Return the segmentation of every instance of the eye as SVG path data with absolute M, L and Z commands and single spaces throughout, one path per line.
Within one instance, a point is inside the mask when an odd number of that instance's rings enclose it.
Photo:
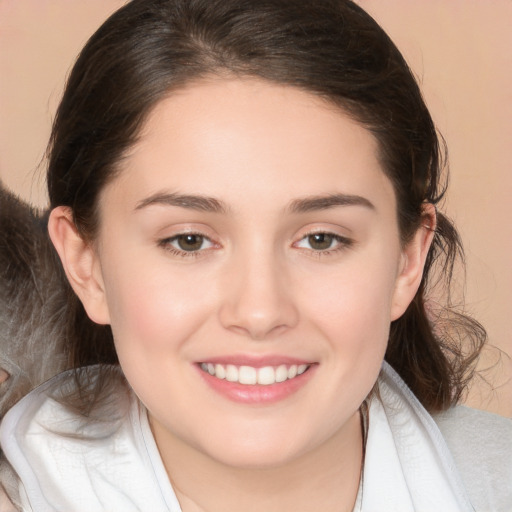
M 210 239 L 203 235 L 194 233 L 184 233 L 160 241 L 158 244 L 169 250 L 178 254 L 189 253 L 195 253 L 213 247 L 213 243 Z
M 311 248 L 315 250 L 326 250 L 330 249 L 335 241 L 334 235 L 327 233 L 317 233 L 308 235 L 305 239 Z
M 318 252 L 331 252 L 342 249 L 348 246 L 352 245 L 352 240 L 342 236 L 326 232 L 316 232 L 305 236 L 295 244 L 296 247 L 303 248 Z

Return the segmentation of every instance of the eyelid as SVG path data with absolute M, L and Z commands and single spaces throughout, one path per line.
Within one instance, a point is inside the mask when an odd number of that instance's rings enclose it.
M 180 237 L 189 236 L 194 236 L 198 237 L 202 239 L 202 241 L 206 241 L 210 243 L 210 247 L 214 245 L 214 242 L 208 237 L 207 236 L 200 233 L 188 232 L 184 233 L 182 233 L 175 235 L 172 236 L 162 240 L 162 242 L 171 243 L 177 241 Z M 205 250 L 203 249 L 197 249 L 200 250 Z M 190 251 L 188 252 L 192 252 L 194 251 Z
M 184 228 L 168 236 L 159 237 L 157 240 L 157 245 L 166 251 L 172 254 L 183 258 L 198 257 L 203 255 L 214 248 L 219 248 L 220 244 L 214 240 L 212 236 L 207 235 L 200 230 L 189 228 L 191 229 Z M 197 236 L 210 243 L 209 247 L 189 251 L 181 249 L 171 244 L 182 236 L 186 236 L 188 235 Z
M 354 239 L 341 234 L 333 230 L 320 227 L 316 228 L 313 228 L 302 234 L 298 240 L 292 244 L 294 247 L 308 251 L 316 256 L 328 255 L 342 251 L 353 246 L 355 243 Z M 335 247 L 322 250 L 304 247 L 297 245 L 311 236 L 317 234 L 322 234 L 332 236 L 337 243 Z

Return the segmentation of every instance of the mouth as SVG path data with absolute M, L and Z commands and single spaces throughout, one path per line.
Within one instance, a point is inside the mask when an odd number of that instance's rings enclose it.
M 217 379 L 239 384 L 244 385 L 253 385 L 268 386 L 284 382 L 295 379 L 306 372 L 310 368 L 311 364 L 281 364 L 277 366 L 270 366 L 256 367 L 244 365 L 224 364 L 208 362 L 203 362 L 199 365 L 202 371 Z
M 206 385 L 218 395 L 233 402 L 255 406 L 262 406 L 271 405 L 290 398 L 302 389 L 307 388 L 319 365 L 315 362 L 310 362 L 280 355 L 268 356 L 233 355 L 220 358 L 215 358 L 196 363 L 197 371 Z

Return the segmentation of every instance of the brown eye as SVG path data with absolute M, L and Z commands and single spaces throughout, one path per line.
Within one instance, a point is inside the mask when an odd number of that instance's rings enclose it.
M 333 234 L 325 233 L 316 233 L 308 236 L 308 240 L 309 244 L 312 249 L 321 251 L 322 250 L 327 250 L 331 248 L 334 240 L 335 240 L 335 236 Z
M 195 234 L 184 234 L 176 237 L 175 240 L 180 250 L 187 251 L 187 252 L 200 250 L 203 246 L 205 239 L 203 236 Z
M 317 231 L 319 232 L 311 233 L 293 244 L 294 247 L 307 250 L 311 253 L 320 256 L 329 256 L 353 246 L 354 242 L 353 240 L 334 233 Z
M 191 256 L 197 256 L 201 254 L 205 251 L 216 246 L 207 236 L 197 233 L 181 233 L 169 238 L 166 238 L 158 241 L 158 245 L 176 256 L 184 257 Z

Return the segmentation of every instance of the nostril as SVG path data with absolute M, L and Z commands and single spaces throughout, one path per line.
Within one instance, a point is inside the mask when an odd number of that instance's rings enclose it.
M 2 369 L 0 369 L 0 384 L 1 384 L 7 380 L 10 376 L 10 374 L 9 373 Z

